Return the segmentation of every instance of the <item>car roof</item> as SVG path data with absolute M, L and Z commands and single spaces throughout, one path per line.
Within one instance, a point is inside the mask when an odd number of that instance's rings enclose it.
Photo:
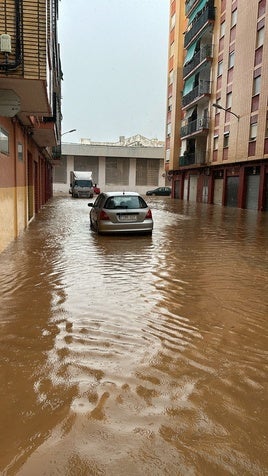
M 136 192 L 126 191 L 110 191 L 106 192 L 103 192 L 103 196 L 104 195 L 108 197 L 121 196 L 139 196 L 140 194 Z

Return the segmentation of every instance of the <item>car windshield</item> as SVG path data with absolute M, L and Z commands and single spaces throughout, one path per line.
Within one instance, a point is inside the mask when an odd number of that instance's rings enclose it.
M 104 208 L 109 209 L 130 209 L 147 208 L 147 205 L 143 198 L 139 196 L 131 196 L 126 195 L 122 196 L 117 196 L 109 197 L 106 202 Z
M 78 179 L 80 180 L 75 180 L 75 186 L 84 187 L 91 187 L 93 186 L 93 182 L 90 180 L 82 180 Z

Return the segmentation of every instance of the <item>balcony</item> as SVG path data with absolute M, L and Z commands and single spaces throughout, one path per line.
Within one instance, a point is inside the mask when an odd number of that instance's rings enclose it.
M 179 167 L 192 165 L 195 164 L 195 155 L 194 153 L 190 153 L 186 155 L 184 155 L 179 157 Z
M 184 107 L 196 100 L 205 95 L 210 95 L 211 93 L 211 81 L 209 81 L 201 80 L 197 86 L 195 87 L 187 94 L 182 98 L 182 103 L 183 107 Z
M 186 167 L 194 165 L 198 166 L 203 165 L 205 164 L 206 156 L 206 152 L 204 151 L 197 151 L 193 153 L 186 153 L 182 156 L 179 157 L 179 167 Z
M 209 44 L 211 45 L 206 45 L 202 47 L 184 67 L 183 70 L 183 77 L 185 77 L 201 64 L 204 60 L 211 60 L 213 55 L 213 45 Z
M 27 8 L 22 6 L 23 2 L 18 1 L 12 2 L 4 2 L 7 4 L 0 16 L 1 32 L 8 28 L 12 46 L 10 50 L 0 52 L 0 88 L 5 105 L 10 90 L 14 98 L 19 97 L 19 110 L 14 111 L 25 131 L 29 134 L 40 148 L 55 146 L 60 136 L 61 110 L 61 82 L 62 76 L 57 38 L 57 0 L 49 0 L 47 10 L 42 2 L 27 2 Z M 9 110 L 5 117 L 10 117 Z
M 52 148 L 52 157 L 54 160 L 61 159 L 62 151 L 61 145 L 62 144 L 58 145 Z
M 191 121 L 186 125 L 181 128 L 181 134 L 180 132 L 181 138 L 187 137 L 186 136 L 199 134 L 199 135 L 203 134 L 207 134 L 209 127 L 209 118 L 207 117 L 203 117 L 195 120 Z
M 194 4 L 195 4 L 197 0 L 186 0 L 185 7 L 185 11 L 187 17 L 188 15 Z
M 203 28 L 207 23 L 209 21 L 214 21 L 215 19 L 215 13 L 214 2 L 213 0 L 209 0 L 206 6 L 203 11 L 199 12 L 194 19 L 194 21 L 192 22 L 190 30 L 185 33 L 184 42 L 185 49 L 190 42 Z

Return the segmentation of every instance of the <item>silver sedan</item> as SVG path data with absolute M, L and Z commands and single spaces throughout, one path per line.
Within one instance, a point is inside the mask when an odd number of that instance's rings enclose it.
M 108 233 L 112 234 L 119 233 L 136 233 L 151 234 L 153 229 L 153 223 L 152 212 L 143 198 L 137 192 L 102 192 L 93 203 L 89 202 L 87 206 L 91 207 L 90 214 L 90 224 L 92 229 L 99 233 Z

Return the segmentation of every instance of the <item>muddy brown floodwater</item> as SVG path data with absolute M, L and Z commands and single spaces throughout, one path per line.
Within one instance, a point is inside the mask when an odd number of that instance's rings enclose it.
M 168 198 L 150 198 L 155 224 L 152 237 L 99 237 L 89 229 L 87 200 L 74 200 L 69 197 L 55 197 L 41 211 L 25 233 L 0 255 L 0 347 L 1 351 L 0 370 L 0 475 L 36 476 L 55 475 L 161 476 L 166 475 L 266 475 L 268 471 L 267 393 L 268 247 L 268 214 L 199 204 L 190 204 Z

